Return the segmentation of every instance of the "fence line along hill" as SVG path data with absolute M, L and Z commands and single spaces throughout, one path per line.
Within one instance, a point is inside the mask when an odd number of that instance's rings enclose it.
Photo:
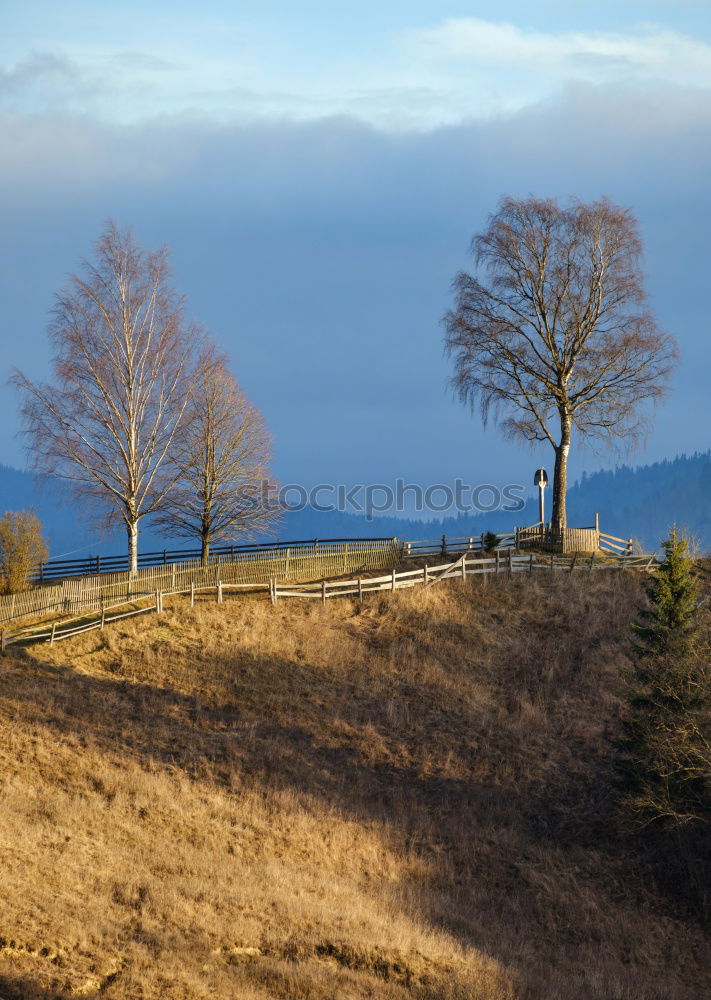
M 3 654 L 9 646 L 59 641 L 89 631 L 100 629 L 113 622 L 152 611 L 161 614 L 166 597 L 189 593 L 194 607 L 196 594 L 214 589 L 217 602 L 222 604 L 224 591 L 267 588 L 273 605 L 281 598 L 320 598 L 323 603 L 334 597 L 357 597 L 361 602 L 367 594 L 435 584 L 453 578 L 464 580 L 472 576 L 506 573 L 509 577 L 520 573 L 535 574 L 601 569 L 651 571 L 658 563 L 656 556 L 607 555 L 600 559 L 593 552 L 589 557 L 534 553 L 520 553 L 511 547 L 496 550 L 487 556 L 484 546 L 477 551 L 470 537 L 460 556 L 447 563 L 431 565 L 428 559 L 408 552 L 409 543 L 393 544 L 390 556 L 392 567 L 386 576 L 377 576 L 373 562 L 381 561 L 387 549 L 377 549 L 377 560 L 374 552 L 354 554 L 345 546 L 340 553 L 329 552 L 327 557 L 331 570 L 340 565 L 347 574 L 349 564 L 357 563 L 356 577 L 339 574 L 313 582 L 300 582 L 300 576 L 314 572 L 314 566 L 298 559 L 280 583 L 277 575 L 270 576 L 268 582 L 235 580 L 235 563 L 215 563 L 213 567 L 200 567 L 197 573 L 190 567 L 173 565 L 169 569 L 144 571 L 149 580 L 121 582 L 121 590 L 109 604 L 103 595 L 99 600 L 100 614 L 91 615 L 97 611 L 97 598 L 90 590 L 63 607 L 64 617 L 10 631 L 0 628 L 0 650 Z M 405 560 L 422 562 L 419 568 L 400 570 L 395 567 Z M 65 617 L 72 606 L 76 613 L 74 618 Z M 149 583 L 162 584 L 152 590 Z M 67 581 L 76 585 L 82 581 Z
M 239 552 L 232 558 L 219 554 L 204 566 L 198 558 L 140 569 L 134 574 L 124 572 L 65 579 L 58 583 L 41 585 L 20 593 L 0 596 L 0 621 L 53 613 L 72 613 L 84 610 L 96 610 L 160 591 L 185 591 L 193 584 L 197 587 L 216 586 L 217 582 L 246 587 L 268 583 L 273 578 L 299 581 L 390 568 L 401 559 L 401 544 L 394 539 L 351 540 L 339 542 L 319 542 L 266 546 Z

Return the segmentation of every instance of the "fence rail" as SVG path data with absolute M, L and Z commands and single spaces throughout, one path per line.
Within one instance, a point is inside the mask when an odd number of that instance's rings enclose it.
M 187 585 L 185 579 L 172 578 L 172 588 L 127 596 L 110 605 L 102 604 L 99 614 L 92 618 L 92 611 L 70 618 L 27 627 L 12 632 L 0 631 L 0 652 L 4 653 L 12 645 L 50 644 L 104 627 L 111 623 L 151 612 L 162 614 L 165 596 L 190 593 L 192 605 L 199 591 L 214 590 L 218 603 L 222 603 L 224 590 L 247 588 L 268 590 L 272 603 L 276 604 L 280 598 L 320 599 L 323 603 L 335 597 L 357 596 L 361 601 L 368 592 L 391 591 L 418 586 L 429 586 L 448 579 L 465 579 L 473 575 L 528 573 L 612 569 L 650 571 L 659 563 L 655 556 L 616 556 L 605 558 L 553 555 L 549 557 L 515 553 L 511 548 L 505 552 L 496 552 L 493 557 L 477 557 L 477 553 L 466 551 L 458 558 L 446 563 L 401 571 L 394 568 L 386 575 L 322 580 L 315 582 L 278 582 L 276 576 L 261 584 L 230 581 L 220 578 L 196 583 L 194 577 Z
M 633 543 L 631 538 L 626 540 L 599 531 L 598 545 L 601 550 L 607 552 L 626 554 L 632 554 Z
M 157 590 L 171 592 L 188 589 L 193 582 L 196 586 L 215 586 L 219 579 L 226 584 L 243 585 L 267 584 L 274 577 L 295 581 L 341 575 L 351 572 L 368 572 L 400 565 L 401 545 L 394 539 L 358 540 L 343 542 L 293 543 L 288 546 L 243 552 L 234 560 L 215 561 L 204 567 L 198 558 L 191 561 L 141 569 L 134 575 L 127 573 L 104 573 L 95 576 L 64 580 L 57 584 L 49 584 L 24 592 L 0 597 L 0 622 L 33 616 L 71 614 L 83 611 L 101 610 L 102 606 L 154 594 Z
M 166 550 L 139 555 L 139 571 L 134 574 L 127 573 L 125 556 L 47 562 L 38 568 L 36 579 L 40 585 L 26 592 L 0 596 L 0 622 L 26 617 L 96 609 L 104 603 L 163 590 L 175 590 L 176 583 L 185 579 L 213 581 L 219 577 L 234 583 L 266 583 L 270 578 L 310 580 L 398 566 L 401 560 L 428 557 L 446 558 L 467 553 L 489 554 L 493 549 L 500 554 L 538 549 L 568 552 L 601 552 L 613 555 L 632 555 L 632 542 L 601 532 L 597 528 L 567 529 L 562 539 L 554 540 L 550 524 L 541 523 L 507 533 L 483 533 L 479 536 L 447 537 L 403 542 L 393 538 L 382 538 L 317 540 L 222 546 L 212 549 L 208 565 L 202 565 L 199 550 Z
M 600 531 L 598 525 L 580 528 L 567 528 L 557 534 L 550 523 L 540 522 L 529 527 L 517 529 L 516 536 L 516 547 L 520 549 L 554 549 L 563 553 L 586 552 L 592 553 L 596 551 L 631 555 L 633 548 L 632 539 L 621 539 Z
M 495 548 L 499 550 L 508 550 L 516 547 L 517 532 L 494 534 L 485 533 L 475 536 L 450 537 L 444 536 L 436 539 L 403 542 L 403 558 L 415 558 L 433 555 L 444 557 L 465 552 L 472 552 L 491 551 L 488 544 L 489 539 L 493 541 L 492 536 L 496 538 Z
M 108 573 L 129 572 L 128 554 L 114 556 L 91 556 L 75 559 L 51 560 L 38 564 L 33 573 L 30 581 L 35 584 L 78 577 L 95 576 Z M 307 539 L 268 543 L 235 544 L 215 546 L 210 549 L 209 563 L 221 563 L 238 560 L 244 555 L 259 553 L 278 553 L 290 548 L 304 546 L 313 546 L 362 542 L 391 542 L 392 539 L 378 537 L 374 538 L 337 538 L 324 541 L 317 539 Z M 201 559 L 201 549 L 167 549 L 138 554 L 138 569 L 144 569 L 183 563 L 193 563 Z
M 536 555 L 532 552 L 527 554 L 516 554 L 512 547 L 488 557 L 480 557 L 477 552 L 466 551 L 458 558 L 449 562 L 405 571 L 392 570 L 390 574 L 377 577 L 355 578 L 296 584 L 281 584 L 274 580 L 270 589 L 272 604 L 283 598 L 304 598 L 319 599 L 324 603 L 330 598 L 342 596 L 357 596 L 362 600 L 365 594 L 380 591 L 393 591 L 418 585 L 428 586 L 446 579 L 457 578 L 465 579 L 472 575 L 554 572 L 592 571 L 602 569 L 609 569 L 650 571 L 659 563 L 655 555 L 620 555 L 601 558 L 594 553 L 589 556 L 552 554 L 548 556 Z
M 565 552 L 597 550 L 632 553 L 632 540 L 619 538 L 599 531 L 598 527 L 566 529 L 563 538 L 554 538 L 551 524 L 539 523 L 506 533 L 484 532 L 478 536 L 447 537 L 403 542 L 403 556 L 408 557 L 460 554 L 465 551 L 491 551 L 493 547 L 489 543 L 496 539 L 495 547 L 501 550 L 541 547 L 558 548 Z M 116 556 L 92 556 L 75 559 L 45 561 L 36 567 L 30 579 L 32 584 L 44 584 L 71 579 L 129 572 L 128 558 L 125 554 Z M 234 544 L 211 547 L 208 565 L 232 562 L 254 555 L 277 555 L 291 548 L 309 546 L 316 548 L 335 544 L 390 543 L 398 540 L 379 537 L 375 538 L 341 538 L 324 540 L 314 539 L 267 543 Z M 201 549 L 167 549 L 138 554 L 138 570 L 185 564 L 193 565 L 201 559 Z

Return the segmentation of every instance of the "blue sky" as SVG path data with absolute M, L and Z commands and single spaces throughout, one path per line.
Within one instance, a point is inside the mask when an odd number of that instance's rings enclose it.
M 551 461 L 545 450 L 532 455 L 487 431 L 448 396 L 439 322 L 450 301 L 449 281 L 467 261 L 467 245 L 503 194 L 596 197 L 606 194 L 636 210 L 645 240 L 648 286 L 662 323 L 679 337 L 683 361 L 670 402 L 660 412 L 643 461 L 708 447 L 709 321 L 705 290 L 709 271 L 711 123 L 711 6 L 704 2 L 532 3 L 372 2 L 292 3 L 30 3 L 0 13 L 0 254 L 2 376 L 15 364 L 37 377 L 47 372 L 46 325 L 53 294 L 77 265 L 108 216 L 131 225 L 144 243 L 171 245 L 176 283 L 231 356 L 239 379 L 265 413 L 275 436 L 277 472 L 283 480 L 357 482 L 401 476 L 423 483 L 465 477 L 477 482 L 528 481 L 535 465 Z M 23 465 L 12 392 L 0 386 L 0 461 Z M 573 472 L 607 463 L 609 458 L 575 452 Z

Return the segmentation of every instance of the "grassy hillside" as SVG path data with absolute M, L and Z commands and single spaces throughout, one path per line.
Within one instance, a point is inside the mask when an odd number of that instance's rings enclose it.
M 0 668 L 0 998 L 167 998 L 461 1000 L 699 998 L 708 995 L 711 952 L 700 927 L 656 891 L 649 877 L 615 836 L 610 747 L 624 710 L 620 682 L 640 585 L 632 576 L 601 574 L 588 577 L 458 582 L 374 599 L 366 604 L 239 601 L 190 607 L 177 600 L 161 619 L 144 619 L 58 646 L 7 656 Z

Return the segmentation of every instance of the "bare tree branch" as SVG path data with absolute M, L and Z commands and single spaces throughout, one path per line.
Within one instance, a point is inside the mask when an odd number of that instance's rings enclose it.
M 249 401 L 228 368 L 226 359 L 210 344 L 205 347 L 198 361 L 194 392 L 173 443 L 170 465 L 175 482 L 157 522 L 166 533 L 201 540 L 203 562 L 207 561 L 211 543 L 233 539 L 244 534 L 267 531 L 275 525 L 279 512 L 267 504 L 270 494 L 268 465 L 270 460 L 271 440 L 261 414 Z

